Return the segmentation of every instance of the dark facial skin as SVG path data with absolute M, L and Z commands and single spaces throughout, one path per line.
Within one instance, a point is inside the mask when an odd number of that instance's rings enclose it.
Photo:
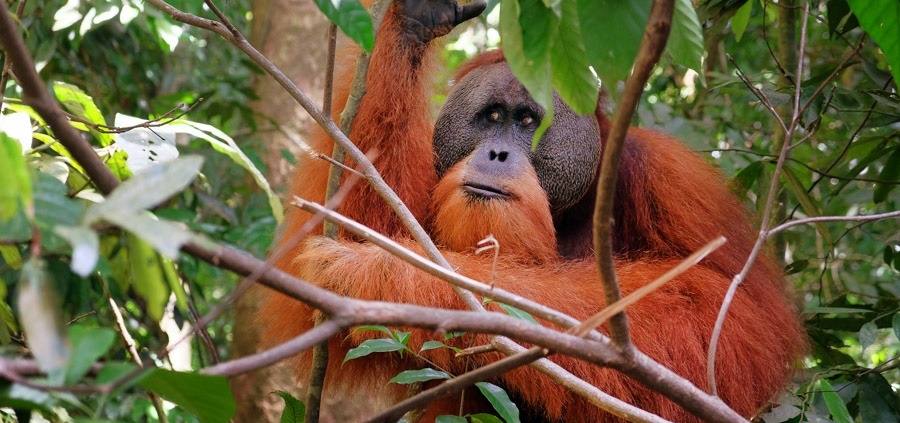
M 478 68 L 470 72 L 454 87 L 440 113 L 435 126 L 433 146 L 436 157 L 436 168 L 439 178 L 456 163 L 472 155 L 467 174 L 473 175 L 464 187 L 473 197 L 501 201 L 508 199 L 504 192 L 491 183 L 492 179 L 513 178 L 529 166 L 533 167 L 548 198 L 552 213 L 557 216 L 579 202 L 592 187 L 600 158 L 600 132 L 595 116 L 578 116 L 556 96 L 554 102 L 555 117 L 552 125 L 545 133 L 536 150 L 531 152 L 531 140 L 543 114 L 543 109 L 533 101 L 525 89 L 514 77 L 505 63 L 497 63 Z

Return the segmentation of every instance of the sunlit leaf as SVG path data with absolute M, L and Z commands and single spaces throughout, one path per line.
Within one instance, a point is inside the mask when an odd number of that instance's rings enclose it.
M 389 383 L 404 384 L 410 384 L 423 382 L 431 380 L 446 379 L 450 379 L 451 376 L 445 372 L 429 368 L 425 368 L 423 369 L 402 371 L 390 379 Z
M 52 86 L 54 94 L 67 111 L 78 117 L 83 119 L 92 124 L 97 125 L 105 125 L 105 119 L 93 99 L 77 86 L 63 82 L 57 81 L 53 81 Z M 91 133 L 97 137 L 102 147 L 109 146 L 113 141 L 113 137 L 111 134 L 91 129 Z
M 5 221 L 14 217 L 21 207 L 30 205 L 32 197 L 31 179 L 29 175 L 20 145 L 17 141 L 3 133 L 0 133 L 0 180 L 4 181 L 0 185 L 0 221 Z
M 519 410 L 515 403 L 512 402 L 504 389 L 496 385 L 486 382 L 477 382 L 476 386 L 482 394 L 491 404 L 497 413 L 503 418 L 506 423 L 519 423 Z
M 150 371 L 138 384 L 144 388 L 179 406 L 198 417 L 202 423 L 225 423 L 231 420 L 236 410 L 235 401 L 226 378 L 218 376 L 210 376 L 193 373 L 177 372 L 157 368 Z
M 536 324 L 538 323 L 532 315 L 525 311 L 520 309 L 513 306 L 497 302 L 498 306 L 505 312 L 510 315 L 510 316 Z
M 483 413 L 479 413 L 468 416 L 471 422 L 472 423 L 502 423 L 501 419 L 491 414 Z
M 442 348 L 446 347 L 446 346 L 443 342 L 431 340 L 432 341 L 427 341 L 423 343 L 421 349 L 420 347 L 420 352 L 425 351 Z
M 315 0 L 316 5 L 328 19 L 339 27 L 346 35 L 357 43 L 367 52 L 371 52 L 374 46 L 374 29 L 372 19 L 367 10 L 362 6 L 358 0 Z
M 873 344 L 877 338 L 877 333 L 878 329 L 877 325 L 873 322 L 868 322 L 859 329 L 858 335 L 858 339 L 861 347 L 863 351 Z
M 104 202 L 93 206 L 88 211 L 85 219 L 88 224 L 113 214 L 119 215 L 136 213 L 156 206 L 182 190 L 189 185 L 198 174 L 203 161 L 201 156 L 186 156 L 177 160 L 151 167 L 121 184 L 109 195 Z
M 71 268 L 74 273 L 86 278 L 96 265 L 99 258 L 99 239 L 96 233 L 90 227 L 82 226 L 58 226 L 54 228 L 56 233 L 69 242 L 72 247 Z
M 79 21 L 82 17 L 82 15 L 79 10 L 81 0 L 69 0 L 62 7 L 55 12 L 53 18 L 54 22 L 52 27 L 52 31 L 60 31 L 73 25 Z
M 15 140 L 20 144 L 22 152 L 27 152 L 31 149 L 33 132 L 29 115 L 27 113 L 20 112 L 0 115 L 0 133 L 4 133 L 11 138 Z
M 468 423 L 465 417 L 450 415 L 439 415 L 435 420 L 436 423 Z

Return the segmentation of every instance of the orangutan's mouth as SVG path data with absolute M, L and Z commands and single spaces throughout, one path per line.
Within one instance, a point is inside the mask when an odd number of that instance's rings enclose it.
M 484 184 L 472 182 L 464 182 L 462 188 L 469 196 L 481 199 L 492 199 L 505 200 L 510 198 L 510 193 L 500 188 Z

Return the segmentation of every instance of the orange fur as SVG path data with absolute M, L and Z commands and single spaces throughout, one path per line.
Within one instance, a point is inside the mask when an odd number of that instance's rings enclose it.
M 557 257 L 555 232 L 547 198 L 537 179 L 533 169 L 529 167 L 525 174 L 513 180 L 497 181 L 498 187 L 510 193 L 512 198 L 507 201 L 487 201 L 471 199 L 461 188 L 467 160 L 463 160 L 452 168 L 435 187 L 433 199 L 434 238 L 437 242 L 453 251 L 472 251 L 477 243 L 491 234 L 498 240 L 501 254 L 510 254 L 544 262 Z
M 380 30 L 369 71 L 368 88 L 350 136 L 363 151 L 378 150 L 375 165 L 421 221 L 430 223 L 430 230 L 451 263 L 464 274 L 496 285 L 583 319 L 605 306 L 592 255 L 590 222 L 555 233 L 546 198 L 532 173 L 505 186 L 516 194 L 510 203 L 471 201 L 460 192 L 461 166 L 437 183 L 431 148 L 432 128 L 427 115 L 428 62 L 432 52 L 413 51 L 400 40 L 396 11 L 391 9 Z M 755 236 L 749 217 L 716 170 L 672 138 L 650 131 L 632 128 L 623 155 L 616 197 L 615 236 L 618 278 L 626 294 L 648 282 L 718 234 L 725 235 L 730 241 L 704 262 L 628 309 L 634 343 L 650 356 L 705 389 L 705 357 L 715 316 L 731 278 L 747 257 Z M 737 293 L 723 331 L 716 364 L 721 397 L 744 416 L 752 416 L 786 383 L 794 363 L 806 349 L 805 335 L 776 264 L 764 255 Z M 277 266 L 349 297 L 449 308 L 464 308 L 448 284 L 421 272 L 371 245 L 350 240 L 335 241 L 315 238 L 295 247 Z M 394 354 L 379 354 L 341 364 L 345 352 L 373 334 L 352 332 L 332 340 L 323 407 L 339 409 L 341 397 L 356 403 L 368 398 L 368 407 L 347 419 L 359 419 L 411 394 L 407 386 L 386 383 L 397 371 L 426 365 Z M 503 375 L 499 381 L 526 406 L 551 420 L 604 421 L 613 419 L 528 366 Z M 552 356 L 553 361 L 618 398 L 675 421 L 699 421 L 671 401 L 619 373 L 562 356 Z M 262 312 L 255 321 L 267 347 L 279 343 L 311 328 L 317 311 L 273 291 L 260 290 Z M 356 185 L 339 211 L 415 248 L 386 204 L 364 184 Z M 318 202 L 323 196 L 328 167 L 325 162 L 306 159 L 298 166 L 292 193 Z M 457 360 L 446 350 L 428 351 L 428 359 L 456 373 L 496 360 L 498 354 L 483 354 Z M 494 274 L 491 257 L 473 255 L 474 243 L 491 233 L 500 241 L 501 255 Z M 292 210 L 283 227 L 279 243 L 285 243 L 309 216 Z M 478 66 L 503 60 L 501 52 L 491 52 L 474 59 L 461 70 L 461 75 Z M 458 396 L 434 403 L 425 416 L 457 410 Z M 487 343 L 488 335 L 468 335 L 451 341 L 458 347 Z M 575 258 L 561 259 L 556 250 L 556 238 L 574 245 Z M 309 372 L 309 352 L 295 360 L 301 385 Z M 319 152 L 330 152 L 332 142 L 321 132 L 310 142 Z M 427 331 L 411 329 L 413 347 L 436 336 Z M 347 97 L 350 73 L 346 73 L 335 94 L 339 100 Z M 589 192 L 581 207 L 589 214 L 594 194 Z M 609 128 L 605 116 L 598 112 L 601 128 Z M 336 100 L 335 111 L 341 110 L 344 102 Z

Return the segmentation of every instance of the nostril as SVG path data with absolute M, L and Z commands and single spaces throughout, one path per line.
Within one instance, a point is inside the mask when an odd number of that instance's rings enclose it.
M 508 156 L 508 152 L 504 151 L 502 151 L 497 155 L 500 162 L 505 162 Z
M 489 160 L 492 161 L 497 159 L 498 157 L 498 153 L 494 150 L 490 150 L 489 153 Z

